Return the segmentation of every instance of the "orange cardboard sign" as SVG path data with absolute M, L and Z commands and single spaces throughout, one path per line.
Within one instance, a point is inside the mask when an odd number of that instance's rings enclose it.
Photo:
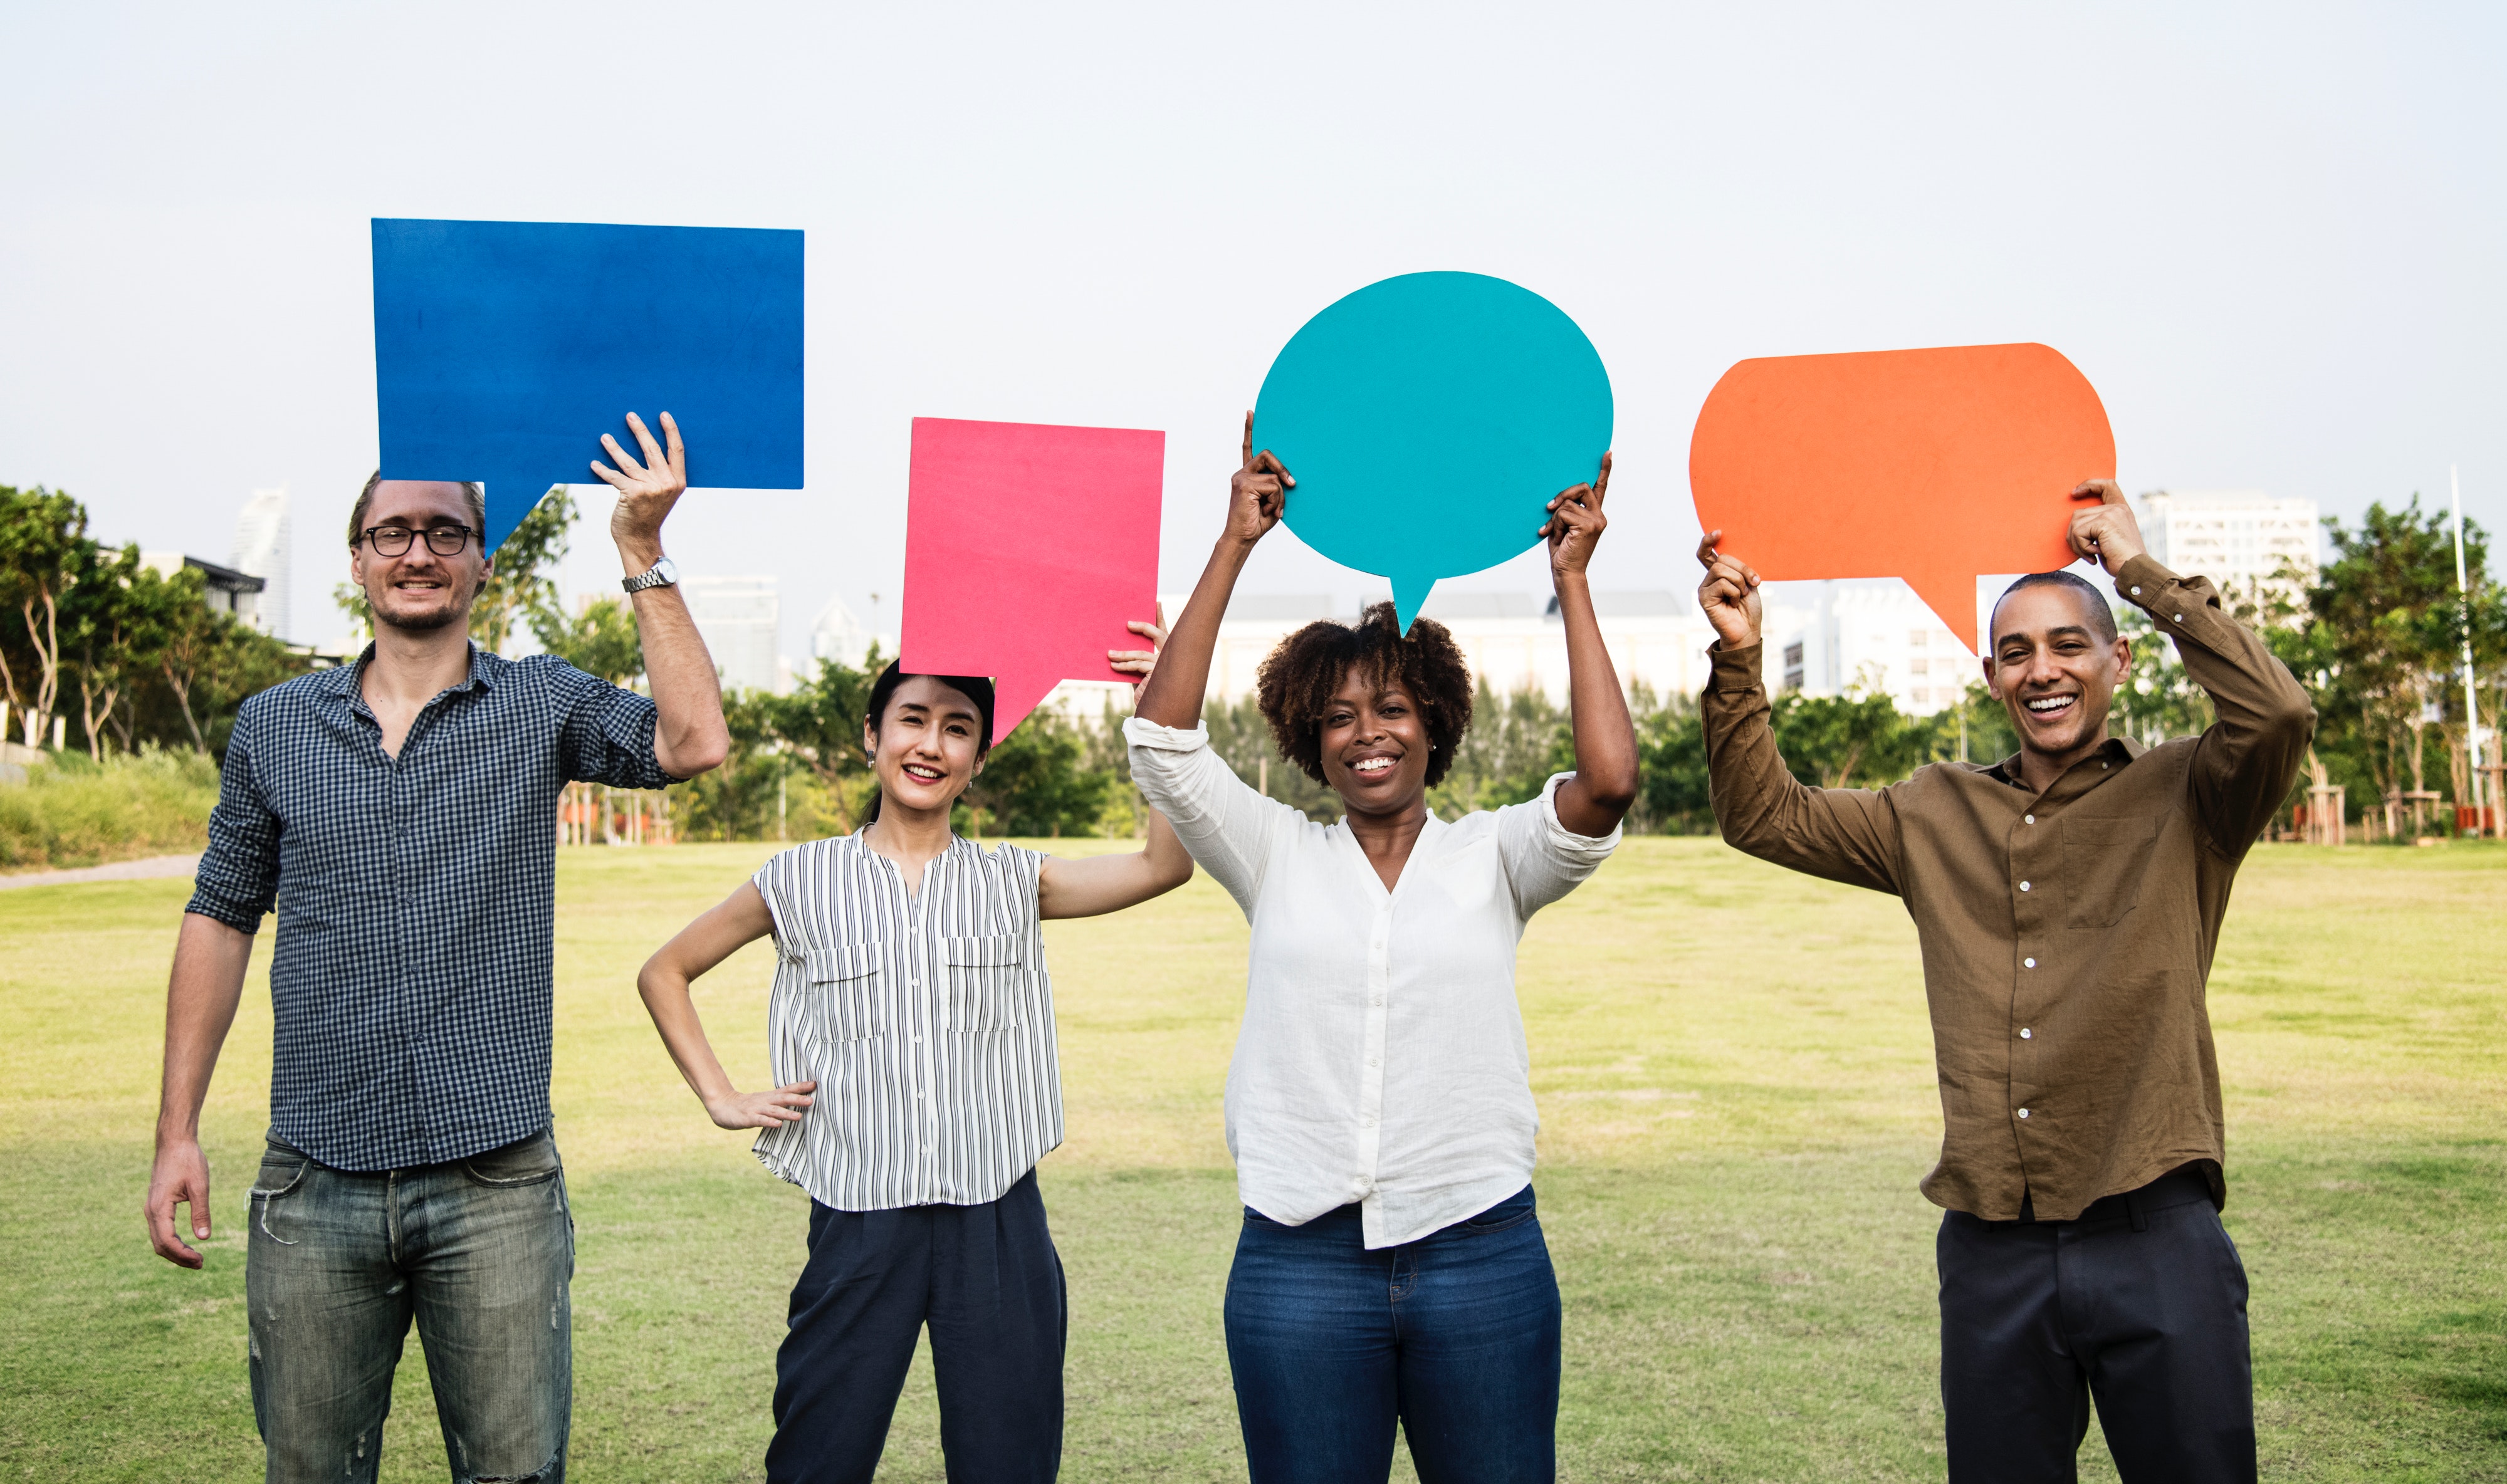
M 1728 369 L 1698 414 L 1690 454 L 1692 495 L 1703 529 L 1724 531 L 1720 549 L 1747 562 L 1767 580 L 1898 576 L 1906 580 L 1952 632 L 1977 652 L 1975 579 L 1983 574 L 2058 569 L 2075 560 L 2065 538 L 2081 481 L 2114 477 L 2115 446 L 2103 406 L 2088 380 L 2062 354 L 2041 344 L 2017 344 L 1743 360 Z

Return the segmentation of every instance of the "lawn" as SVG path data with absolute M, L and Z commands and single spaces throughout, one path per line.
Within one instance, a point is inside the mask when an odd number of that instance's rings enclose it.
M 1921 1479 L 1941 1476 L 1931 1244 L 1939 1214 L 1915 1193 L 1940 1127 L 1911 926 L 1894 900 L 1778 873 L 1704 840 L 1640 839 L 1528 932 L 1520 976 L 1544 1128 L 1539 1192 L 1567 1304 L 1561 1472 L 1569 1479 Z M 2507 1481 L 2507 850 L 2459 844 L 2437 850 L 2261 848 L 2244 874 L 2212 982 L 2231 1137 L 2229 1225 L 2248 1263 L 2267 1478 Z M 212 1481 L 259 1477 L 244 1359 L 240 1213 L 265 1112 L 270 1031 L 266 988 L 251 987 L 205 1116 L 218 1223 L 205 1273 L 181 1273 L 151 1256 L 141 1225 L 166 959 L 187 883 L 136 882 L 0 892 L 0 1478 Z M 704 1118 L 651 1032 L 631 987 L 634 968 L 658 938 L 734 887 L 767 847 L 563 851 L 559 876 L 557 1108 L 579 1231 L 575 1477 L 593 1481 L 757 1479 L 776 1345 L 806 1205 Z M 1041 1173 L 1072 1296 L 1067 1478 L 1242 1479 L 1217 1312 L 1237 1214 L 1218 1104 L 1242 988 L 1243 921 L 1207 878 L 1131 915 L 1050 926 L 1072 1137 Z M 699 986 L 699 1001 L 738 1079 L 761 1081 L 768 956 L 753 948 Z M 446 1477 L 422 1368 L 412 1343 L 385 1443 L 385 1479 Z M 917 1366 L 882 1477 L 940 1478 L 928 1373 Z M 2093 1429 L 2083 1474 L 2112 1478 Z

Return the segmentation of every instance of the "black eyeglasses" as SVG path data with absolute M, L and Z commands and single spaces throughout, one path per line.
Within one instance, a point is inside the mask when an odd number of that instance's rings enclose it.
M 391 525 L 382 525 L 365 529 L 360 535 L 376 555 L 395 557 L 407 554 L 417 533 L 408 527 Z M 429 550 L 436 555 L 449 557 L 460 554 L 476 531 L 461 524 L 431 526 L 423 532 Z

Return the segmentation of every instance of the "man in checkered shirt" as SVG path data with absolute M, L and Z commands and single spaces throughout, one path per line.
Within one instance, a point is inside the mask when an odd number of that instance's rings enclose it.
M 246 1213 L 249 1376 L 271 1481 L 373 1478 L 395 1368 L 411 1321 L 418 1324 L 454 1476 L 562 1481 L 569 1422 L 572 1230 L 548 1104 L 555 810 L 568 780 L 655 789 L 719 765 L 729 748 L 716 675 L 661 551 L 660 526 L 686 485 L 683 443 L 665 412 L 666 452 L 632 415 L 641 462 L 604 437 L 611 460 L 591 467 L 619 491 L 611 525 L 633 597 L 651 700 L 542 655 L 511 663 L 467 640 L 469 612 L 490 572 L 476 485 L 370 480 L 349 520 L 350 570 L 369 602 L 376 636 L 355 665 L 306 675 L 250 699 L 237 714 L 196 891 L 180 929 L 169 992 L 164 1089 L 147 1213 L 157 1252 L 189 1269 L 204 1260 L 177 1232 L 175 1207 L 188 1204 L 194 1240 L 210 1236 L 209 1176 L 198 1137 L 199 1111 L 242 988 L 255 929 L 274 904 L 272 1124 Z

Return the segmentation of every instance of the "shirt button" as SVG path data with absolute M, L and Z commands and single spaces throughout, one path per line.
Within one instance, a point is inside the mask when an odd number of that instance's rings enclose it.
M 1367 1060 L 1367 1064 L 1371 1068 L 1380 1066 L 1380 1059 L 1370 1056 Z
M 2184 617 L 2181 613 L 2174 616 L 2173 621 L 2181 624 L 2184 620 Z
M 2031 890 L 2031 883 L 2023 880 L 2019 885 L 2019 889 L 2024 892 Z
M 2023 816 L 2024 822 L 2032 825 L 2035 822 L 2033 813 Z
M 2034 968 L 2036 965 L 2036 960 L 2032 958 L 2023 959 L 2023 966 L 2029 968 Z
M 2021 1039 L 2027 1039 L 2032 1038 L 2032 1032 L 2030 1029 L 2026 1028 L 2022 1028 L 2018 1033 Z
M 2136 585 L 2129 589 L 2131 596 L 2138 596 L 2142 590 Z
M 2017 1117 L 2024 1120 L 2030 1116 L 2030 1110 L 2024 1107 L 2017 1110 Z

